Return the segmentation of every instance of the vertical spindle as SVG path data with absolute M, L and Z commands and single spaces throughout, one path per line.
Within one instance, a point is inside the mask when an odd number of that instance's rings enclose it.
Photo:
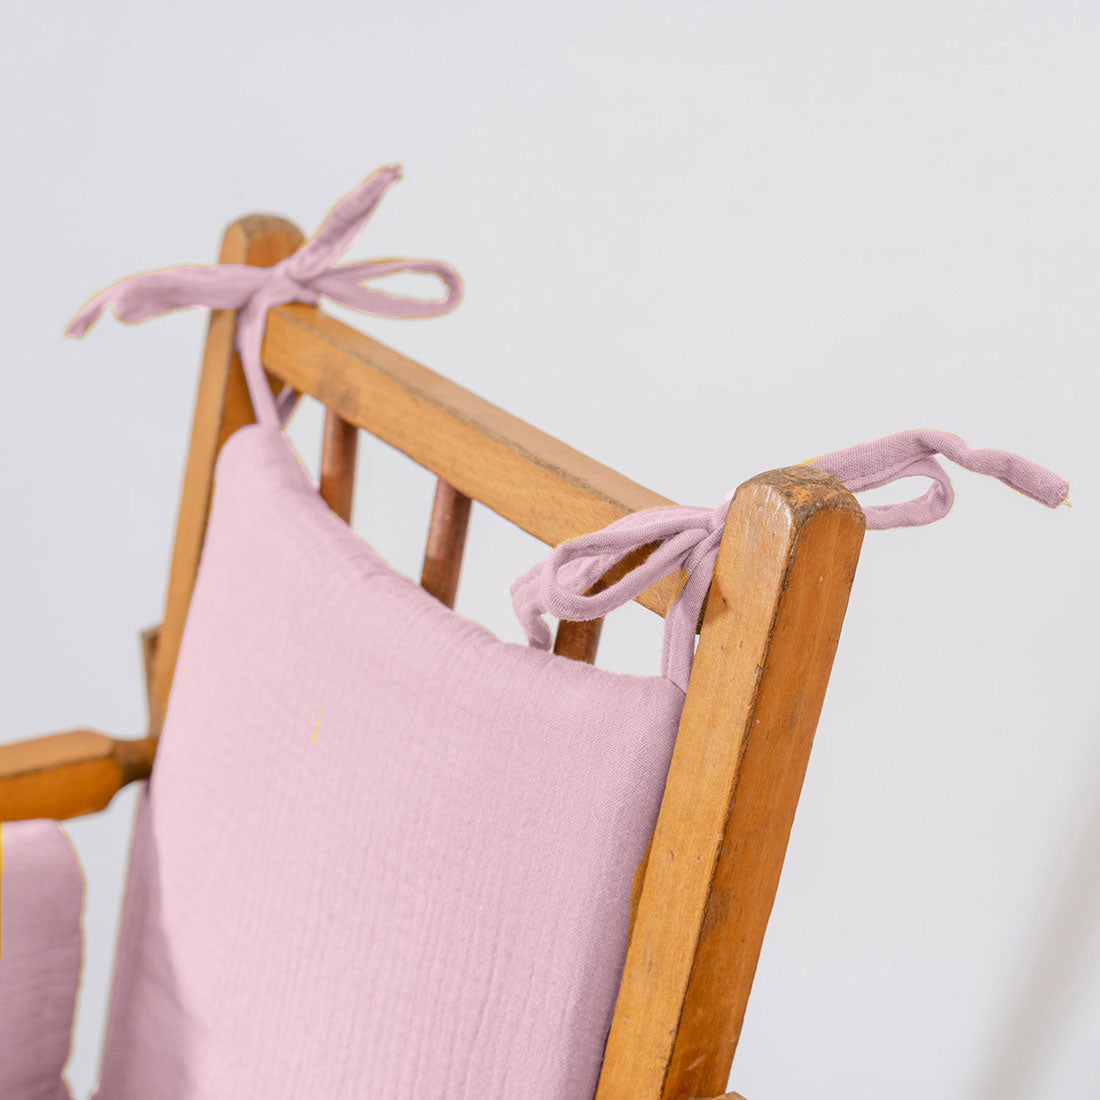
M 438 479 L 436 488 L 424 559 L 421 586 L 448 607 L 454 606 L 463 556 L 472 500 L 442 479 Z

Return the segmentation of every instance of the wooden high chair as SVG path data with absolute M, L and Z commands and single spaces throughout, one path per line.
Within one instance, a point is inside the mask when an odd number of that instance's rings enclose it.
M 816 469 L 801 466 L 764 473 L 741 485 L 732 504 L 701 624 L 698 649 L 656 830 L 635 878 L 628 953 L 597 1094 L 598 1100 L 681 1100 L 717 1097 L 726 1086 L 842 623 L 864 531 L 864 513 L 846 488 Z M 262 361 L 274 388 L 287 387 L 326 405 L 320 491 L 326 503 L 345 520 L 350 518 L 358 430 L 363 429 L 399 449 L 438 477 L 420 583 L 448 607 L 454 603 L 471 503 L 476 500 L 552 547 L 630 513 L 672 503 L 312 306 L 289 304 L 270 311 Z M 0 748 L 0 819 L 67 818 L 102 810 L 121 787 L 150 775 L 204 541 L 216 458 L 227 437 L 254 417 L 234 343 L 236 313 L 213 311 L 206 340 L 163 621 L 142 635 L 150 717 L 147 736 L 131 741 L 80 728 Z M 293 253 L 304 240 L 296 227 L 281 218 L 257 215 L 233 223 L 222 240 L 220 262 L 271 266 Z M 601 623 L 560 623 L 554 652 L 594 663 Z M 643 592 L 638 602 L 664 616 L 684 578 L 670 577 Z M 620 577 L 639 556 L 609 573 Z

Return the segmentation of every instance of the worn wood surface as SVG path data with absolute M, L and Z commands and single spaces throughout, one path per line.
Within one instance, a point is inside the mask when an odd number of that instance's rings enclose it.
M 551 546 L 589 532 L 634 511 L 673 503 L 486 401 L 462 387 L 315 308 L 292 303 L 269 311 L 262 356 L 265 368 L 299 392 L 313 396 L 346 419 L 402 451 L 464 495 L 483 504 Z M 664 615 L 683 582 L 682 573 L 655 584 L 638 598 L 641 604 Z
M 597 1100 L 681 1100 L 719 1095 L 726 1086 L 848 598 L 864 530 L 863 511 L 843 487 L 817 470 L 799 466 L 755 477 L 738 490 L 727 520 L 669 776 L 645 871 Z
M 160 733 L 204 540 L 212 494 L 215 462 L 223 442 L 238 428 L 254 419 L 241 364 L 234 348 L 237 312 L 230 310 L 211 311 L 204 352 L 178 519 L 163 622 L 160 628 L 150 696 L 150 733 Z M 256 215 L 236 221 L 225 231 L 218 262 L 271 266 L 293 253 L 304 240 L 299 230 L 285 219 L 264 215 Z
M 156 746 L 155 737 L 136 740 L 116 739 L 92 730 L 78 729 L 0 747 L 0 821 L 40 818 L 64 819 L 104 809 L 121 787 L 150 774 Z
M 448 607 L 454 608 L 468 528 L 472 501 L 440 477 L 437 482 L 429 526 L 421 578 L 421 586 Z
M 319 488 L 320 494 L 333 512 L 347 523 L 351 522 L 358 444 L 358 429 L 344 420 L 334 411 L 327 409 L 325 414 Z

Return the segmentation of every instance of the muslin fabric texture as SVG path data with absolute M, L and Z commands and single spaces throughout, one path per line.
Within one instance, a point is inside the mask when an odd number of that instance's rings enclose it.
M 576 1100 L 593 1095 L 624 959 L 631 880 L 656 819 L 684 695 L 668 678 L 616 674 L 498 639 L 439 603 L 389 566 L 326 508 L 277 427 L 253 426 L 230 438 L 218 461 L 213 511 L 154 773 L 139 798 L 98 1100 L 234 1100 L 326 1097 Z
M 69 1055 L 82 952 L 81 918 L 83 897 L 83 879 L 78 860 L 61 826 L 56 821 L 35 820 L 1 823 L 3 876 L 0 882 L 0 1097 L 4 1100 L 69 1100 L 70 1093 L 61 1074 Z

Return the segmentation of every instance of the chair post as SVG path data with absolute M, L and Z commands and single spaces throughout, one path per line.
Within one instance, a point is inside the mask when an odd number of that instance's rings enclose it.
M 865 519 L 857 502 L 838 482 L 807 466 L 761 474 L 740 487 L 732 504 L 719 553 L 664 796 L 645 871 L 597 1096 L 598 1100 L 676 1100 L 724 1093 L 775 893 L 863 537 Z
M 241 364 L 235 350 L 236 310 L 211 311 L 204 353 L 176 532 L 164 618 L 151 651 L 151 668 L 149 733 L 156 736 L 161 730 L 205 535 L 213 489 L 214 466 L 222 445 L 236 429 L 255 420 Z M 297 227 L 285 219 L 267 215 L 253 215 L 234 222 L 225 230 L 218 262 L 271 267 L 297 250 L 305 239 Z

